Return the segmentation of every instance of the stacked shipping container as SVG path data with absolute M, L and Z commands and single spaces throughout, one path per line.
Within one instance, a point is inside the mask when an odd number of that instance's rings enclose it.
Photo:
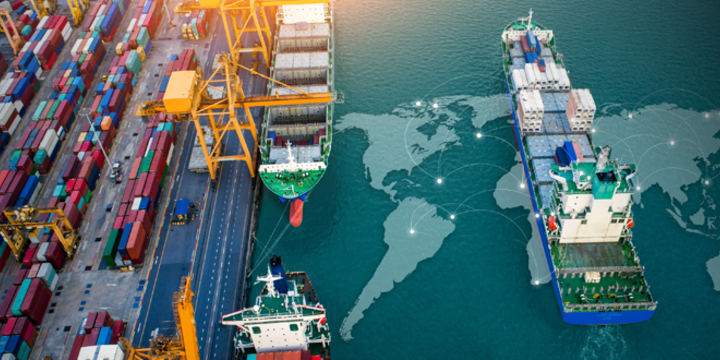
M 136 8 L 131 10 L 133 17 L 126 31 L 122 41 L 116 46 L 116 55 L 122 56 L 130 52 L 134 51 L 141 62 L 145 61 L 146 55 L 151 47 L 152 39 L 154 38 L 158 27 L 162 20 L 162 11 L 163 3 L 158 0 L 153 1 L 149 0 L 141 0 Z M 137 67 L 137 71 L 139 71 L 140 65 L 138 62 Z
M 68 360 L 77 360 L 79 357 L 84 359 L 88 357 L 80 356 L 81 352 L 88 352 L 87 348 L 93 348 L 93 354 L 98 346 L 117 344 L 119 338 L 123 336 L 126 324 L 120 320 L 113 320 L 107 311 L 90 312 L 80 328 L 71 348 Z M 110 357 L 110 359 L 115 359 L 115 357 Z
M 106 42 L 110 42 L 116 33 L 116 31 L 124 16 L 125 10 L 130 4 L 130 0 L 102 0 L 97 2 L 91 7 L 84 20 L 81 28 L 88 32 L 96 32 L 101 34 L 102 40 Z
M 184 39 L 197 40 L 205 37 L 208 32 L 208 23 L 207 19 L 211 16 L 211 10 L 195 10 L 183 19 L 183 23 L 181 28 Z

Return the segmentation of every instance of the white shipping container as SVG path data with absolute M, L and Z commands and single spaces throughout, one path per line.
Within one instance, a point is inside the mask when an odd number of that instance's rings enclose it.
M 533 91 L 533 93 L 535 98 L 535 102 L 537 106 L 538 113 L 542 115 L 543 113 L 544 115 L 544 104 L 542 100 L 542 97 L 539 91 L 537 90 Z
M 12 124 L 8 130 L 7 132 L 12 136 L 16 130 L 18 126 L 21 121 L 18 120 L 19 115 L 16 115 L 14 119 L 12 119 Z
M 138 197 L 133 200 L 132 209 L 132 211 L 136 211 L 140 209 L 139 208 L 142 198 Z
M 21 100 L 16 100 L 14 103 L 14 105 L 19 114 L 20 113 L 24 107 L 24 105 Z
M 8 80 L 3 80 L 0 84 L 0 93 L 1 95 L 5 95 L 12 84 L 12 80 L 6 79 Z
M 4 353 L 2 356 L 1 360 L 15 360 L 17 359 L 13 353 Z
M 49 156 L 55 148 L 58 142 L 58 138 L 57 134 L 54 129 L 48 129 L 42 139 L 39 149 L 45 150 Z
M 76 42 L 74 46 L 72 48 L 71 53 L 75 55 L 80 55 L 79 51 L 81 50 L 79 48 L 82 42 L 82 40 L 76 40 Z
M 534 87 L 537 83 L 534 71 L 531 64 L 525 64 L 525 72 L 529 85 L 529 86 Z
M 26 42 L 21 49 L 21 52 L 25 52 L 28 51 L 28 50 L 32 43 L 30 42 Z
M 57 285 L 59 281 L 59 276 L 55 276 L 52 281 L 52 282 L 49 287 L 52 293 L 53 292 L 54 292 L 57 287 Z
M 541 73 L 537 64 L 533 63 L 531 64 L 530 64 L 536 80 L 536 84 L 538 84 L 542 86 L 545 86 L 547 82 L 548 81 L 543 82 Z
M 514 88 L 516 92 L 519 92 L 520 90 L 524 90 L 524 84 L 520 75 L 520 70 L 515 68 L 512 72 L 512 79 Z
M 44 262 L 48 260 L 45 258 L 45 254 L 47 251 L 49 244 L 48 242 L 44 242 L 46 243 L 42 243 L 38 248 L 38 251 L 36 255 L 38 259 L 42 262 Z M 38 236 L 42 236 L 42 233 L 38 233 Z M 38 272 L 38 276 L 39 278 L 39 274 Z
M 45 283 L 48 287 L 51 287 L 53 283 L 57 276 L 57 275 L 51 264 L 46 262 L 42 264 L 38 272 L 37 277 L 43 279 Z M 48 242 L 43 244 L 49 244 Z
M 560 76 L 560 88 L 564 90 L 569 90 L 571 86 L 568 75 L 567 74 L 567 70 L 563 68 L 559 69 L 558 69 Z
M 133 18 L 130 23 L 128 27 L 127 28 L 126 33 L 132 33 L 135 27 L 135 26 L 137 19 Z
M 166 162 L 166 165 L 170 165 L 170 164 L 172 157 L 174 149 L 174 144 L 171 143 L 170 149 L 169 149 Z
M 83 48 L 83 53 L 86 54 L 90 54 L 90 47 L 92 44 L 92 42 L 88 40 Z
M 95 360 L 100 347 L 98 346 L 89 346 L 87 347 L 82 347 L 78 356 L 77 360 Z
M 28 235 L 29 240 L 33 243 L 39 243 L 41 239 L 43 228 L 37 228 L 32 231 L 29 232 Z
M 153 142 L 153 138 L 150 138 L 150 140 L 148 142 L 145 153 L 144 153 L 143 157 L 146 157 L 148 154 L 150 150 L 151 146 Z
M 104 5 L 101 5 L 97 13 L 96 12 L 96 16 L 106 15 L 107 13 L 105 12 L 107 5 L 103 4 Z
M 35 189 L 29 200 L 29 203 L 32 205 L 37 204 L 37 200 L 40 193 L 41 188 L 42 188 L 41 184 L 38 184 Z
M 525 71 L 521 70 L 519 70 L 519 74 L 522 79 L 524 85 L 523 90 L 529 90 L 534 88 L 534 86 L 529 84 L 528 80 L 526 76 Z
M 46 16 L 42 18 L 41 19 L 38 23 L 37 27 L 35 28 L 39 29 L 43 29 L 45 25 L 49 18 L 50 17 Z
M 37 79 L 39 79 L 42 74 L 42 67 L 38 67 L 38 69 L 35 74 Z
M 67 22 L 65 27 L 61 32 L 61 36 L 62 36 L 64 41 L 66 42 L 68 41 L 72 31 L 70 27 L 69 29 L 69 22 L 68 24 Z
M 4 126 L 7 125 L 13 115 L 14 107 L 9 104 L 10 103 L 4 103 L 0 105 L 0 126 Z
M 53 33 L 53 32 L 57 30 L 54 30 L 48 29 L 44 34 L 40 41 L 40 42 L 44 42 L 48 41 L 51 37 Z
M 100 360 L 123 360 L 125 355 L 123 351 L 119 345 L 102 345 L 98 354 L 97 359 Z
M 139 17 L 141 18 L 139 18 L 137 23 L 138 25 L 144 24 L 145 20 L 147 15 L 145 14 L 144 14 Z M 139 27 L 141 26 L 137 26 Z
M 77 155 L 78 158 L 81 162 L 84 159 L 86 152 L 79 152 Z

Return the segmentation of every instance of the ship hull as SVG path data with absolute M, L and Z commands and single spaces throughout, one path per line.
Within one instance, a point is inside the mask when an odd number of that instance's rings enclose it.
M 641 322 L 650 319 L 655 310 L 631 311 L 601 312 L 565 312 L 562 298 L 557 277 L 555 273 L 547 237 L 547 232 L 542 217 L 535 217 L 535 224 L 537 228 L 539 236 L 539 240 L 542 246 L 545 260 L 551 277 L 551 282 L 553 286 L 563 320 L 567 323 L 575 325 L 598 325 L 625 324 Z M 522 134 L 513 104 L 513 101 L 507 72 L 505 76 L 506 91 L 510 113 L 513 123 L 513 130 L 523 166 L 523 170 L 532 208 L 534 214 L 540 214 L 537 204 L 537 200 L 534 188 L 522 139 Z

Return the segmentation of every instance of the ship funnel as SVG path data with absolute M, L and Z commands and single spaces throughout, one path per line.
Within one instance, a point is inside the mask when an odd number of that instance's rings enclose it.
M 278 293 L 285 296 L 288 292 L 288 285 L 284 267 L 283 268 L 281 257 L 274 255 L 270 261 L 270 266 L 271 274 L 275 276 L 281 277 L 281 279 L 273 281 L 273 284 Z

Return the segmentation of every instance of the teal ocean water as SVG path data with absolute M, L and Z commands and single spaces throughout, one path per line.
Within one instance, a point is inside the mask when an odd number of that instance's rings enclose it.
M 297 230 L 288 224 L 288 207 L 264 189 L 260 213 L 253 277 L 264 274 L 271 254 L 281 255 L 288 270 L 306 270 L 315 285 L 332 329 L 332 354 L 337 359 L 531 358 L 536 359 L 665 359 L 716 358 L 720 352 L 720 243 L 716 202 L 720 199 L 720 50 L 714 25 L 720 13 L 718 2 L 630 1 L 579 2 L 550 0 L 541 3 L 488 1 L 337 1 L 333 2 L 335 18 L 336 86 L 347 102 L 335 106 L 335 131 L 330 169 L 306 202 L 303 225 Z M 563 323 L 528 212 L 528 195 L 519 186 L 522 179 L 513 135 L 510 127 L 501 64 L 500 34 L 507 23 L 525 15 L 532 6 L 535 20 L 553 30 L 575 88 L 590 88 L 600 109 L 595 126 L 594 144 L 613 146 L 613 157 L 638 164 L 641 189 L 636 192 L 634 241 L 658 307 L 652 319 L 635 325 L 576 327 Z

